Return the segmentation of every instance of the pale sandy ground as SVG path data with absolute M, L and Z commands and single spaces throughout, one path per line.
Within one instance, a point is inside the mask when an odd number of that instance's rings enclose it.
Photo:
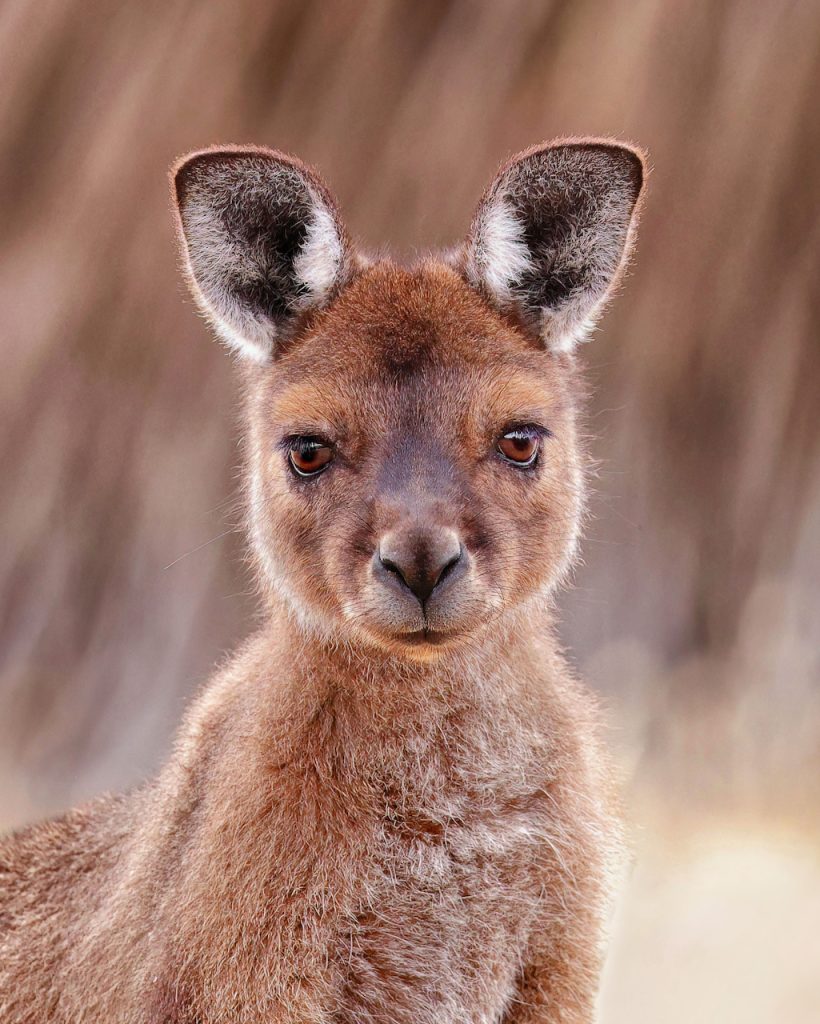
M 600 1008 L 600 1024 L 816 1024 L 820 1021 L 820 851 L 814 839 L 789 830 L 750 825 L 722 826 L 644 832 L 637 837 L 634 862 L 615 921 L 612 947 L 604 977 Z

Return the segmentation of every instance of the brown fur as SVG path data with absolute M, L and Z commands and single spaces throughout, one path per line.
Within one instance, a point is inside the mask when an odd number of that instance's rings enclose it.
M 243 365 L 247 420 L 248 518 L 267 613 L 263 626 L 206 686 L 183 724 L 172 756 L 156 780 L 125 797 L 107 798 L 0 841 L 0 1019 L 9 1024 L 40 1021 L 139 1024 L 285 1021 L 306 1024 L 583 1022 L 592 1018 L 610 888 L 620 845 L 607 764 L 597 743 L 594 704 L 565 664 L 554 639 L 550 597 L 572 558 L 583 501 L 582 455 L 577 438 L 578 383 L 572 355 L 550 351 L 513 308 L 493 308 L 467 269 L 471 252 L 402 269 L 387 262 L 351 264 L 345 235 L 344 276 L 306 308 L 302 284 L 294 301 L 288 253 L 275 251 L 276 277 L 266 276 L 264 240 L 251 239 L 260 282 L 283 291 L 252 310 L 254 343 L 274 356 Z M 423 605 L 377 560 L 380 540 L 392 535 L 408 558 L 427 559 L 446 531 L 456 531 L 465 555 Z M 293 477 L 282 438 L 317 433 L 333 439 L 337 459 L 315 480 Z M 506 465 L 494 447 L 500 429 L 526 421 L 548 426 L 534 471 Z M 338 215 L 325 189 L 299 196 L 296 208 L 319 200 Z M 235 325 L 248 315 L 233 293 L 228 300 Z M 292 209 L 281 205 L 265 216 L 279 224 Z M 254 188 L 268 172 L 254 163 Z M 253 150 L 255 161 L 280 156 Z

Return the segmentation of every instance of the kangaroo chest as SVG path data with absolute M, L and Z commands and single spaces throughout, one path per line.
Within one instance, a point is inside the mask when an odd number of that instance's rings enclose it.
M 344 980 L 344 999 L 339 1021 L 385 1020 L 386 1007 L 392 1007 L 390 1020 L 498 1022 L 515 985 L 517 971 L 538 911 L 543 859 L 536 829 L 513 810 L 505 821 L 505 808 L 499 808 L 500 814 L 480 809 L 444 824 L 437 818 L 408 813 L 395 825 L 388 821 L 378 837 L 370 863 L 363 862 L 358 887 L 359 903 L 347 934 L 338 948 Z
M 359 832 L 338 864 L 338 893 L 344 906 L 326 952 L 332 962 L 336 993 L 333 1022 L 347 1024 L 383 1021 L 492 1024 L 501 1020 L 512 993 L 531 931 L 537 926 L 549 850 L 549 803 L 543 773 L 534 767 L 531 752 L 507 751 L 509 756 L 457 757 L 451 751 L 421 746 L 369 783 L 369 812 L 355 814 Z
M 554 846 L 549 777 L 542 764 L 543 752 L 518 743 L 500 749 L 469 751 L 461 742 L 445 743 L 418 740 L 370 761 L 347 754 L 345 764 L 307 759 L 274 774 L 263 813 L 253 815 L 256 836 L 251 855 L 251 836 L 232 825 L 236 845 L 217 873 L 208 861 L 207 893 L 201 898 L 224 922 L 217 953 L 212 944 L 201 955 L 215 965 L 215 972 L 192 983 L 190 1005 L 203 1007 L 191 1020 L 222 1020 L 216 1007 L 229 1006 L 234 1022 L 286 1021 L 290 1024 L 498 1024 L 512 998 L 529 939 L 544 917 L 543 893 Z M 230 915 L 221 904 L 230 898 Z

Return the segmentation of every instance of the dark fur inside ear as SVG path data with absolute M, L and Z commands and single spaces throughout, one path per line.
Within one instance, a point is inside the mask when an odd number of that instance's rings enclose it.
M 465 274 L 500 309 L 515 313 L 555 351 L 568 351 L 588 332 L 626 260 L 633 232 L 634 215 L 644 180 L 644 161 L 638 151 L 612 142 L 592 141 L 556 143 L 521 154 L 504 167 L 489 188 L 477 210 L 466 249 Z
M 197 153 L 185 159 L 174 172 L 174 190 L 193 293 L 225 342 L 246 356 L 262 363 L 271 357 L 276 341 L 288 337 L 306 311 L 327 303 L 352 274 L 353 260 L 349 239 L 340 222 L 335 203 L 317 175 L 298 162 L 282 154 L 260 149 L 221 149 Z

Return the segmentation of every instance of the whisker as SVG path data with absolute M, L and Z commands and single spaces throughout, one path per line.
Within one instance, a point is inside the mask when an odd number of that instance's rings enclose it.
M 162 572 L 166 571 L 181 561 L 230 534 L 237 532 L 237 528 L 233 527 L 226 530 L 214 537 L 200 544 L 179 556 L 171 562 L 164 566 Z

